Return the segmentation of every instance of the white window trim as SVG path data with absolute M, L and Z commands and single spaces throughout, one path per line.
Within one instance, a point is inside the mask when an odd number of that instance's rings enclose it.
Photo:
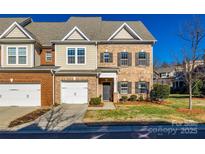
M 52 51 L 46 51 L 45 60 L 47 62 L 52 62 L 53 58 L 52 53 Z M 51 60 L 47 60 L 48 56 L 47 57 L 47 53 L 50 53 L 51 55 Z
M 67 47 L 66 50 L 66 64 L 69 65 L 86 65 L 86 58 L 87 60 L 86 56 L 86 52 L 87 54 L 86 49 L 85 47 Z M 83 48 L 85 51 L 85 63 L 82 64 L 81 62 L 81 64 L 77 63 L 77 49 L 79 48 Z M 68 63 L 68 49 L 70 48 L 74 48 L 75 50 L 75 63 L 72 64 Z
M 23 27 L 16 22 L 15 22 L 7 28 L 2 34 L 1 36 L 0 34 L 0 40 L 2 38 L 9 33 L 11 29 L 15 26 L 16 26 L 28 37 L 32 40 L 34 40 L 24 29 Z
M 74 31 L 78 31 L 87 41 L 91 41 L 90 40 L 80 29 L 76 26 L 67 34 L 66 35 L 61 41 L 65 41 Z
M 124 83 L 122 82 L 121 81 L 120 86 L 120 94 L 128 94 L 129 89 L 128 84 L 128 82 L 124 82 L 125 83 L 127 83 L 127 92 L 125 93 L 122 92 L 122 86 L 121 85 Z
M 140 39 L 141 42 L 143 40 L 130 26 L 126 23 L 124 23 L 111 35 L 108 39 L 109 42 L 112 38 L 113 40 L 113 38 L 122 28 L 127 27 L 134 35 Z
M 125 50 L 124 50 L 120 52 L 120 65 L 123 66 L 128 66 L 129 64 L 129 52 Z M 121 57 L 121 53 L 127 53 L 128 54 L 127 57 L 128 55 L 127 59 L 122 59 Z M 127 60 L 127 65 L 122 65 L 122 60 Z
M 15 65 L 19 66 L 24 65 L 28 65 L 28 47 L 26 46 L 7 46 L 6 53 L 6 57 L 7 65 Z M 8 61 L 8 48 L 16 48 L 16 64 L 9 64 Z M 19 58 L 18 53 L 18 48 L 26 48 L 26 63 L 24 64 L 19 64 L 18 61 Z

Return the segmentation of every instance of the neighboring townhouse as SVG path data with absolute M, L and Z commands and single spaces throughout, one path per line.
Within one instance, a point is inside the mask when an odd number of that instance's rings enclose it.
M 133 94 L 137 95 L 141 95 L 146 98 L 153 85 L 153 46 L 156 40 L 140 21 L 123 21 L 104 21 L 99 17 L 71 17 L 67 22 L 34 22 L 29 18 L 0 18 L 0 34 L 1 56 L 0 79 L 0 106 L 14 105 L 29 106 L 49 106 L 55 103 L 69 103 L 73 104 L 88 103 L 91 97 L 95 97 L 102 96 L 102 101 L 110 101 L 117 102 L 124 95 L 129 96 Z

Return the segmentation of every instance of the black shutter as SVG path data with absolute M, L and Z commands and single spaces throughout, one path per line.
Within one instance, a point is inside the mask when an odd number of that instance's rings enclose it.
M 139 59 L 138 61 L 139 55 L 138 51 L 135 55 L 135 65 L 138 66 L 139 64 Z
M 132 53 L 128 53 L 128 66 L 132 66 Z
M 139 84 L 139 82 L 135 82 L 135 92 L 136 94 L 139 93 L 139 88 L 138 90 Z
M 118 66 L 121 66 L 121 62 L 120 61 L 121 57 L 121 53 L 118 53 L 117 57 L 118 61 Z
M 113 53 L 109 53 L 109 58 L 110 56 L 109 61 L 110 62 L 112 63 L 113 61 Z
M 100 53 L 100 62 L 103 63 L 104 62 L 103 58 L 104 60 L 104 53 Z
M 150 64 L 150 53 L 146 53 L 146 65 L 149 66 Z
M 118 92 L 120 95 L 121 91 L 121 82 L 118 82 Z
M 147 94 L 149 94 L 149 82 L 146 82 L 147 90 Z
M 132 92 L 132 82 L 128 82 L 128 94 L 131 94 Z

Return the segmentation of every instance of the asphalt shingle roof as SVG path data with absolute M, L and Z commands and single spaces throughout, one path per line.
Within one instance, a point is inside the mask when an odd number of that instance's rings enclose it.
M 34 38 L 41 44 L 47 46 L 47 45 L 51 45 L 51 41 L 54 40 L 60 40 L 76 26 L 91 40 L 107 40 L 122 24 L 126 22 L 143 40 L 153 40 L 154 42 L 155 38 L 152 35 L 146 28 L 142 22 L 138 21 L 104 21 L 99 17 L 71 17 L 65 22 L 32 22 L 24 27 L 27 31 L 29 31 L 32 36 L 36 36 Z M 1 33 L 5 30 L 15 21 L 19 23 L 23 22 L 25 20 L 29 18 L 0 18 L 0 33 Z

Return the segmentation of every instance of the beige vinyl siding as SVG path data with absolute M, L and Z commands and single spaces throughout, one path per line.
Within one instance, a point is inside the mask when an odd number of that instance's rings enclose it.
M 68 39 L 75 40 L 84 40 L 84 38 L 76 31 L 75 31 L 65 40 L 70 40 Z
M 17 27 L 16 27 L 5 37 L 10 38 L 27 38 L 25 34 Z
M 34 53 L 34 45 L 32 44 L 2 44 L 1 47 L 1 66 L 4 67 L 33 67 L 34 65 L 34 61 L 33 63 L 34 57 L 33 59 Z M 8 55 L 7 51 L 8 47 L 26 47 L 27 49 L 27 64 L 6 64 L 8 63 L 7 60 L 8 60 L 7 53 Z
M 56 45 L 55 50 L 56 58 L 55 65 L 57 66 L 61 66 L 61 69 L 76 70 L 93 70 L 97 68 L 97 49 L 96 45 Z M 69 47 L 82 47 L 86 49 L 86 64 L 76 64 L 68 65 L 67 62 L 67 48 Z
M 113 39 L 133 39 L 133 38 L 124 28 L 119 32 L 117 34 Z

